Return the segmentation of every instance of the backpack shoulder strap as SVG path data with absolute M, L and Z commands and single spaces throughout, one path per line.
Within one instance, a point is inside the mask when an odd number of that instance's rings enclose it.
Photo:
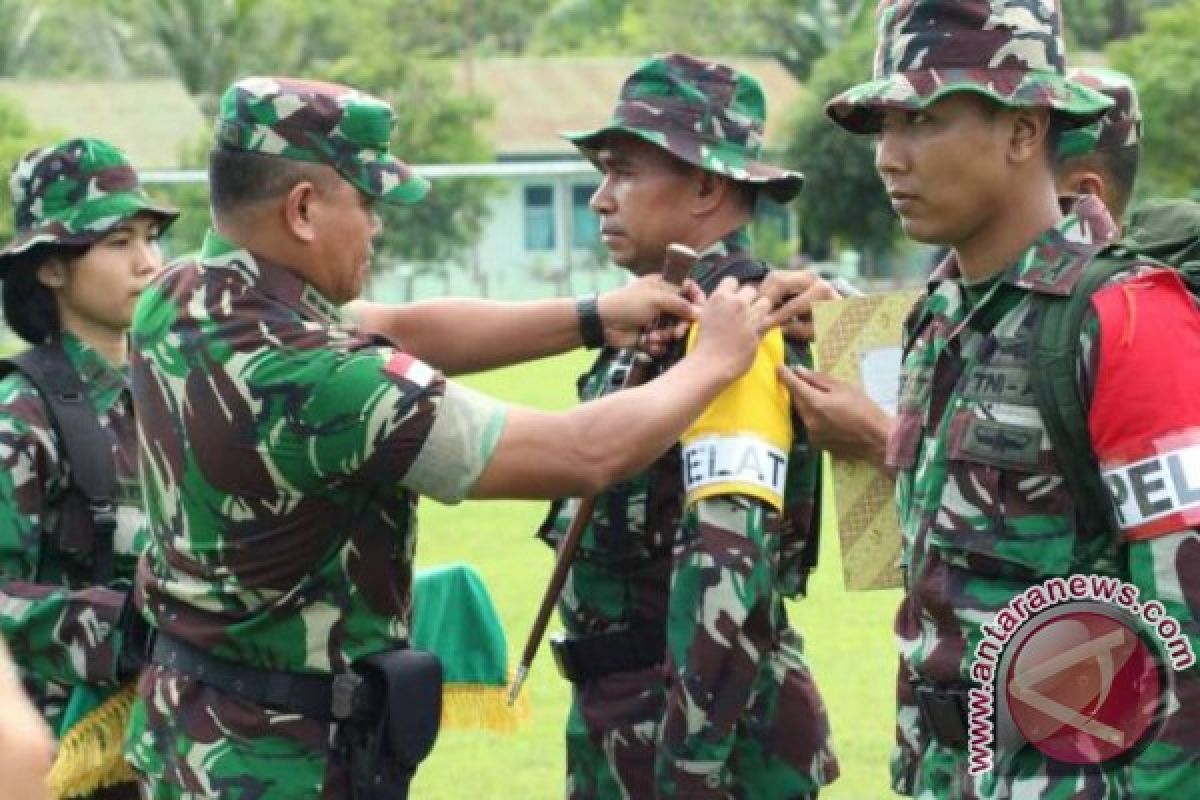
M 744 283 L 757 284 L 765 278 L 770 269 L 765 263 L 744 252 L 739 252 L 722 257 L 695 278 L 702 291 L 707 295 L 712 293 L 723 278 L 732 277 L 737 279 L 739 285 Z M 685 343 L 681 340 L 676 342 L 669 348 L 667 357 L 663 361 L 664 365 L 674 364 L 684 357 Z
M 720 277 L 734 277 L 741 283 L 759 283 L 765 278 L 770 269 L 764 262 L 753 258 L 741 257 L 734 260 L 724 267 Z
M 717 261 L 711 268 L 707 270 L 698 282 L 705 293 L 710 293 L 716 289 L 720 281 L 727 277 L 735 277 L 740 284 L 747 283 L 755 284 L 761 282 L 771 270 L 765 263 L 744 252 L 738 252 L 724 257 Z
M 71 474 L 71 488 L 83 495 L 92 516 L 94 531 L 93 576 L 98 583 L 109 583 L 113 574 L 113 533 L 115 529 L 115 480 L 110 440 L 101 427 L 79 375 L 70 363 L 59 341 L 30 349 L 5 361 L 3 372 L 18 370 L 28 379 L 43 398 L 52 424 L 58 433 Z
M 1034 333 L 1034 357 L 1031 381 L 1033 392 L 1066 483 L 1075 499 L 1076 510 L 1088 531 L 1116 530 L 1111 496 L 1100 475 L 1097 460 L 1091 444 L 1085 403 L 1079 392 L 1076 368 L 1080 355 L 1080 333 L 1094 292 L 1131 265 L 1129 261 L 1112 254 L 1101 253 L 1088 266 L 1071 294 L 1066 297 L 1044 294 L 1036 295 L 1034 301 L 1041 306 Z

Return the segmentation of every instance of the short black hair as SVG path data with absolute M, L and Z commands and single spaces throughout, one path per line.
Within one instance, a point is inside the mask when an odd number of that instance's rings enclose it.
M 253 205 L 282 196 L 298 183 L 307 179 L 323 190 L 329 182 L 329 172 L 321 165 L 271 155 L 233 150 L 217 147 L 211 151 L 209 161 L 210 202 L 214 213 L 218 217 L 231 215 Z
M 1140 143 L 1126 146 L 1097 151 L 1096 156 L 1109 172 L 1113 180 L 1112 193 L 1119 209 L 1126 209 L 1133 196 L 1137 178 L 1140 160 Z
M 1065 115 L 1053 111 L 1049 116 L 1049 120 L 1045 137 L 1046 151 L 1051 168 L 1055 167 L 1058 161 L 1057 154 L 1063 135 L 1072 125 L 1072 121 Z
M 735 190 L 739 201 L 743 208 L 752 215 L 756 212 L 761 189 L 761 185 L 743 181 L 734 181 Z
M 57 257 L 69 264 L 87 253 L 92 245 L 41 245 L 18 257 L 6 268 L 0 298 L 6 323 L 19 336 L 31 345 L 39 345 L 59 335 L 62 326 L 56 299 L 52 290 L 37 278 L 37 269 L 49 259 Z
M 1110 202 L 1113 207 L 1109 209 L 1115 219 L 1123 216 L 1133 196 L 1140 162 L 1140 143 L 1126 146 L 1101 147 L 1089 153 L 1060 160 L 1056 165 L 1056 176 L 1061 178 L 1074 171 L 1081 169 L 1101 173 L 1105 180 Z

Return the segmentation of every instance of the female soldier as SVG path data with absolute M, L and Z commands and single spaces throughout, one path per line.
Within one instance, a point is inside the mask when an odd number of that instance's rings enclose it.
M 11 178 L 16 235 L 0 252 L 3 312 L 9 327 L 33 347 L 4 365 L 0 386 L 0 633 L 7 639 L 29 693 L 51 726 L 61 734 L 69 691 L 80 686 L 112 686 L 118 681 L 121 646 L 118 621 L 141 547 L 138 535 L 142 513 L 136 468 L 133 411 L 127 377 L 127 335 L 137 297 L 162 266 L 157 238 L 179 212 L 154 204 L 139 187 L 139 178 L 122 152 L 100 140 L 79 138 L 30 152 L 18 164 Z M 107 796 L 135 796 L 131 785 Z

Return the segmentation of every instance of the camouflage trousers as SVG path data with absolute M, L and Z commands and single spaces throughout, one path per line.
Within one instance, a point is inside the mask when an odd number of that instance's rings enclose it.
M 655 774 L 658 732 L 666 701 L 662 669 L 652 669 L 614 674 L 575 689 L 568 718 L 566 736 L 567 770 L 566 800 L 654 800 L 658 795 Z M 817 798 L 820 786 L 837 776 L 837 764 L 828 750 L 828 723 L 810 674 L 805 670 L 789 670 L 784 681 L 763 686 L 739 727 L 740 736 L 717 789 L 726 800 L 808 800 Z
M 1137 754 L 1132 761 L 1079 769 L 1053 764 L 1032 746 L 1026 745 L 1011 755 L 998 753 L 994 770 L 975 777 L 968 773 L 967 750 L 941 747 L 935 743 L 926 744 L 915 764 L 908 764 L 907 778 L 903 775 L 905 764 L 893 760 L 893 779 L 897 790 L 921 800 L 1180 800 L 1197 796 L 1200 779 L 1200 721 L 1193 713 L 1190 722 L 1184 720 L 1189 715 L 1177 713 L 1170 718 L 1158 737 Z M 1198 700 L 1195 679 L 1182 681 L 1172 703 Z
M 237 800 L 340 800 L 349 796 L 346 776 L 331 748 L 332 726 L 290 714 L 268 711 L 252 703 L 200 684 L 185 675 L 161 666 L 153 666 L 141 674 L 126 741 L 126 756 L 138 775 L 141 797 L 145 800 L 199 800 L 204 797 Z
M 566 797 L 570 800 L 622 800 L 655 797 L 654 776 L 657 732 L 664 706 L 663 672 L 659 667 L 613 674 L 575 688 L 566 730 L 567 786 Z
M 968 775 L 966 751 L 931 745 L 922 756 L 916 773 L 912 796 L 918 800 L 1178 800 L 1194 796 L 1200 775 L 1195 761 L 1197 754 L 1188 755 L 1178 748 L 1161 744 L 1153 744 L 1137 757 L 1136 766 L 1101 770 L 1049 769 L 1045 758 L 1031 747 L 1026 747 L 1006 764 L 992 772 L 977 776 Z M 1189 760 L 1192 767 L 1180 773 L 1177 768 Z

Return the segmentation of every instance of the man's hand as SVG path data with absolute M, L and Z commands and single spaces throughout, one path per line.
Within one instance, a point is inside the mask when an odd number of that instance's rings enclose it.
M 666 282 L 659 274 L 641 277 L 620 288 L 601 294 L 598 299 L 598 308 L 605 331 L 605 337 L 608 344 L 615 347 L 630 347 L 641 344 L 639 338 L 640 331 L 651 324 L 663 314 L 685 323 L 672 329 L 672 336 L 677 338 L 680 330 L 686 330 L 686 324 L 697 318 L 700 299 L 691 289 L 687 292 Z
M 799 367 L 781 367 L 779 372 L 791 393 L 794 408 L 803 421 L 813 444 L 840 457 L 866 460 L 882 468 L 885 464 L 887 441 L 894 423 L 893 417 L 855 386 Z
M 810 342 L 814 337 L 812 306 L 816 302 L 839 299 L 842 295 L 829 283 L 812 270 L 770 270 L 760 286 L 760 292 L 771 300 L 773 310 L 764 320 L 765 327 L 782 326 L 786 338 L 793 341 Z
M 759 344 L 762 319 L 770 309 L 769 299 L 759 297 L 755 287 L 737 288 L 737 281 L 729 277 L 710 295 L 699 315 L 696 345 L 684 359 L 647 383 L 608 394 L 558 414 L 511 406 L 493 456 L 470 491 L 471 498 L 551 498 L 592 495 L 642 469 L 669 448 L 728 385 L 749 369 Z
M 44 781 L 54 759 L 55 746 L 52 734 L 40 715 L 25 696 L 16 674 L 16 669 L 0 641 L 0 708 L 4 712 L 0 716 L 0 797 L 35 800 L 49 796 Z
M 766 326 L 764 320 L 771 308 L 771 301 L 759 293 L 756 287 L 747 285 L 739 288 L 736 278 L 726 277 L 707 299 L 698 319 L 699 331 L 691 357 L 729 361 L 731 380 L 749 369 Z

